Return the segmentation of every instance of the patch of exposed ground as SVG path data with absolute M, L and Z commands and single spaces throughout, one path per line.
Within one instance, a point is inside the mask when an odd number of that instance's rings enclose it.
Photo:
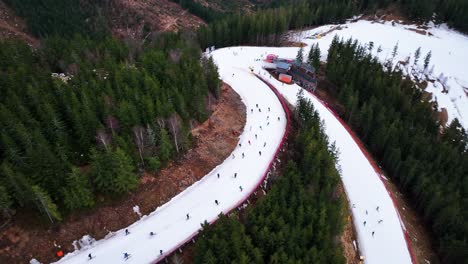
M 107 14 L 113 34 L 121 38 L 144 38 L 148 33 L 153 32 L 178 31 L 183 29 L 192 30 L 204 24 L 203 20 L 193 15 L 176 3 L 166 0 L 114 0 L 107 3 L 103 10 Z
M 20 18 L 1 0 L 0 1 L 0 40 L 11 39 L 19 39 L 24 41 L 32 46 L 37 46 L 39 43 L 39 41 L 27 33 L 27 27 L 25 22 Z
M 347 203 L 345 206 L 345 221 L 342 233 L 340 237 L 340 241 L 344 256 L 347 264 L 359 264 L 359 255 L 355 247 L 353 242 L 356 241 L 356 232 L 354 228 L 352 216 L 351 211 Z M 346 199 L 346 192 L 345 194 L 341 181 L 338 187 L 338 189 L 340 196 Z
M 54 254 L 58 249 L 54 247 L 54 240 L 66 252 L 73 251 L 72 242 L 86 234 L 90 234 L 93 238 L 100 239 L 110 232 L 124 228 L 140 218 L 131 210 L 135 205 L 139 206 L 142 214 L 148 214 L 200 179 L 231 154 L 238 141 L 238 137 L 233 135 L 233 131 L 241 133 L 245 124 L 246 116 L 245 106 L 238 95 L 228 85 L 223 85 L 220 100 L 212 105 L 213 113 L 208 120 L 192 130 L 194 137 L 195 145 L 182 157 L 166 166 L 156 175 L 147 174 L 142 177 L 138 189 L 131 195 L 115 200 L 111 203 L 101 205 L 92 210 L 71 215 L 60 224 L 52 228 L 40 228 L 30 222 L 30 225 L 15 223 L 0 234 L 0 263 L 27 263 L 33 257 L 44 263 L 59 260 Z

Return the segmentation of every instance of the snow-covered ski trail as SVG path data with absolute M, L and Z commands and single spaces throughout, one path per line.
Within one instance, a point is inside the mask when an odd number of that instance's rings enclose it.
M 405 237 L 406 231 L 390 195 L 381 179 L 380 171 L 366 156 L 366 154 L 346 126 L 326 105 L 311 94 L 304 90 L 304 97 L 310 100 L 320 115 L 325 127 L 325 132 L 329 138 L 330 142 L 334 142 L 339 151 L 338 163 L 343 183 L 353 215 L 354 224 L 361 253 L 365 258 L 365 263 L 371 264 L 400 263 L 413 263 L 408 241 Z M 218 50 L 214 52 L 214 58 L 218 58 L 219 64 L 225 66 L 230 65 L 248 70 L 252 70 L 259 76 L 274 86 L 290 104 L 295 105 L 297 100 L 297 94 L 302 88 L 296 85 L 286 85 L 270 77 L 269 73 L 262 69 L 262 58 L 271 53 L 280 55 L 285 58 L 295 58 L 298 48 L 247 47 L 232 47 Z
M 127 227 L 131 234 L 125 235 L 125 228 L 109 235 L 104 239 L 97 241 L 91 246 L 68 254 L 57 263 L 147 263 L 158 262 L 194 237 L 200 229 L 203 222 L 214 222 L 221 212 L 226 213 L 241 205 L 259 186 L 264 180 L 287 134 L 287 122 L 288 118 L 281 102 L 270 88 L 248 71 L 224 64 L 215 58 L 218 63 L 221 77 L 227 83 L 239 94 L 246 107 L 247 114 L 246 123 L 238 145 L 230 156 L 221 164 L 204 177 L 149 215 L 143 217 L 138 221 Z M 125 251 L 133 256 L 127 260 L 122 257 Z M 88 260 L 89 253 L 93 254 L 93 259 Z M 149 232 L 155 232 L 152 237 Z M 219 202 L 218 206 L 215 201 Z

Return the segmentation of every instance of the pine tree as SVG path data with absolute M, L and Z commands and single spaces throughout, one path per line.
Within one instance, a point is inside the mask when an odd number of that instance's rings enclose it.
M 304 54 L 303 55 L 304 51 L 304 48 L 301 46 L 297 53 L 296 60 L 301 63 L 303 62 L 303 58 Z
M 170 138 L 167 131 L 163 128 L 161 129 L 160 130 L 159 149 L 159 156 L 162 162 L 166 162 L 172 157 L 173 151 L 173 146 L 172 146 Z
M 421 49 L 419 46 L 415 52 L 414 66 L 415 64 L 416 66 L 418 62 L 421 54 Z
M 425 57 L 424 62 L 424 69 L 427 69 L 429 65 L 432 54 L 432 53 L 430 50 Z
M 92 207 L 94 204 L 94 199 L 93 194 L 89 186 L 88 177 L 85 173 L 81 172 L 79 168 L 73 167 L 71 172 L 67 175 L 66 180 L 66 185 L 62 190 L 63 202 L 67 209 L 72 210 L 80 208 L 88 207 Z
M 36 185 L 35 185 L 31 187 L 33 192 L 34 198 L 34 202 L 36 206 L 48 219 L 51 223 L 54 223 L 54 220 L 61 221 L 62 219 L 59 211 L 58 210 L 57 205 L 53 202 L 48 193 L 38 186 Z
M 10 214 L 10 210 L 13 203 L 11 197 L 8 193 L 6 188 L 4 186 L 0 185 L 0 210 L 2 213 L 4 217 L 8 217 Z

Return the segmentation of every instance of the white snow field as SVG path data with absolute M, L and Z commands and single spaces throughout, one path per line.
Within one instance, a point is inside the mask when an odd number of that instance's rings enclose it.
M 439 109 L 446 108 L 448 113 L 448 122 L 457 117 L 464 128 L 468 129 L 468 71 L 466 65 L 468 58 L 468 36 L 448 28 L 444 25 L 435 26 L 431 22 L 428 27 L 426 36 L 413 31 L 419 28 L 415 25 L 403 25 L 398 23 L 384 22 L 373 22 L 365 20 L 358 20 L 357 22 L 340 25 L 327 25 L 310 30 L 292 34 L 292 40 L 305 42 L 309 46 L 317 42 L 322 52 L 322 60 L 326 60 L 327 51 L 335 35 L 345 39 L 351 38 L 356 39 L 362 44 L 373 42 L 372 54 L 377 57 L 383 63 L 392 57 L 393 48 L 398 42 L 398 50 L 393 65 L 400 61 L 406 61 L 410 57 L 409 63 L 405 66 L 400 65 L 406 73 L 410 73 L 412 78 L 427 79 L 435 81 L 429 82 L 426 91 L 432 93 L 432 100 L 438 101 Z M 430 50 L 432 54 L 429 66 L 424 70 L 424 58 Z M 413 66 L 415 51 L 420 47 L 421 53 L 417 66 Z M 321 38 L 312 38 L 316 34 L 321 34 Z M 328 30 L 336 29 L 324 35 Z M 443 92 L 444 85 L 448 92 Z M 380 46 L 382 51 L 378 52 Z
M 339 160 L 337 165 L 340 169 L 343 183 L 352 209 L 354 224 L 357 231 L 360 251 L 365 258 L 365 263 L 376 264 L 412 263 L 411 255 L 405 237 L 404 226 L 394 205 L 391 196 L 387 191 L 382 181 L 380 173 L 375 169 L 346 128 L 334 114 L 319 100 L 304 90 L 304 96 L 310 100 L 314 105 L 325 125 L 325 131 L 329 138 L 330 142 L 334 142 L 339 150 Z M 290 104 L 295 105 L 297 98 L 297 94 L 302 88 L 296 85 L 286 85 L 269 76 L 268 72 L 262 69 L 262 63 L 260 59 L 271 53 L 277 54 L 281 57 L 294 58 L 299 48 L 238 47 L 216 50 L 213 55 L 222 70 L 227 66 L 243 68 L 247 70 L 253 68 L 254 72 L 275 86 Z
M 120 230 L 86 248 L 68 254 L 57 263 L 65 263 L 69 264 L 78 263 L 146 263 L 157 262 L 192 238 L 200 229 L 204 221 L 212 222 L 216 220 L 221 212 L 226 213 L 242 204 L 248 197 L 263 181 L 277 152 L 282 144 L 287 131 L 287 121 L 286 114 L 276 95 L 261 81 L 248 71 L 221 64 L 221 57 L 217 57 L 222 78 L 227 83 L 240 95 L 247 110 L 246 124 L 240 138 L 241 146 L 237 146 L 230 157 L 214 169 L 210 173 L 149 215 L 143 217 L 138 221 L 128 227 L 130 234 L 125 236 L 125 229 Z M 127 261 L 123 257 L 125 252 L 131 255 Z M 90 252 L 94 258 L 88 261 L 88 256 Z M 155 232 L 154 236 L 150 237 L 150 232 Z M 190 219 L 185 219 L 188 212 Z M 220 205 L 214 204 L 216 199 Z M 246 158 L 241 158 L 244 152 Z

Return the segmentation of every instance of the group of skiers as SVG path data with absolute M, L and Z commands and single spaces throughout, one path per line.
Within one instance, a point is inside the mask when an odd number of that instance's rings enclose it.
M 381 224 L 383 221 L 383 219 L 380 219 L 378 222 L 378 224 Z M 368 221 L 363 221 L 363 225 L 366 226 L 367 222 Z M 376 209 L 377 212 L 379 212 L 379 208 L 381 207 L 377 206 Z M 375 231 L 372 231 L 372 237 L 374 237 L 375 233 Z M 368 215 L 368 210 L 365 210 L 366 215 Z M 355 206 L 353 203 L 353 208 L 355 208 Z
M 132 255 L 124 251 L 123 256 L 124 260 L 128 260 L 131 256 Z M 88 259 L 91 260 L 95 257 L 90 252 L 88 255 Z M 125 236 L 130 235 L 131 232 L 127 229 L 125 229 Z M 156 236 L 154 235 L 156 234 L 153 231 L 149 232 L 150 237 Z M 190 220 L 190 216 L 188 212 L 186 215 L 186 220 Z M 220 203 L 216 198 L 214 201 L 216 205 L 219 205 Z M 259 112 L 261 113 L 261 109 L 257 103 L 256 106 L 257 107 Z M 242 193 L 244 187 L 240 186 L 239 185 L 239 189 Z M 237 178 L 237 172 L 234 173 L 234 178 Z M 219 179 L 220 177 L 220 173 L 217 173 L 217 178 Z M 245 158 L 245 155 L 243 151 L 242 154 L 242 158 Z M 258 135 L 256 133 L 255 135 L 255 139 L 258 139 Z M 247 144 L 251 145 L 251 141 L 249 139 Z M 160 250 L 160 255 L 163 255 L 163 250 Z M 263 147 L 266 147 L 266 140 L 263 145 Z M 263 152 L 259 151 L 259 155 L 261 156 Z M 271 110 L 269 106 L 268 108 L 268 112 L 272 111 Z M 239 143 L 239 147 L 243 147 L 241 143 Z M 259 128 L 262 130 L 262 126 L 260 124 Z M 233 158 L 235 158 L 235 154 L 232 154 Z M 269 116 L 267 116 L 267 120 L 269 120 Z M 280 117 L 278 117 L 278 121 L 280 121 Z M 253 109 L 251 109 L 252 114 L 253 113 Z M 269 125 L 269 122 L 266 124 Z M 378 212 L 378 208 L 377 206 L 377 210 Z M 364 222 L 365 226 L 366 222 Z

